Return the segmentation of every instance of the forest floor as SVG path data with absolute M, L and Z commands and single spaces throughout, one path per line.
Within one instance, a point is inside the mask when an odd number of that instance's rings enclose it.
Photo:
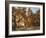
M 40 30 L 40 26 L 31 26 L 33 27 L 21 28 L 16 28 L 16 31 L 24 31 L 35 30 Z

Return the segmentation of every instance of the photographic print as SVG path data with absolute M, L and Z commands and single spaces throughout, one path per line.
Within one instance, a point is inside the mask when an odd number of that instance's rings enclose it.
M 14 7 L 13 5 L 12 10 L 12 31 L 24 31 L 28 30 L 26 31 L 31 30 L 40 30 L 40 8 L 36 7 L 20 7 L 22 6 L 18 7 L 20 6 L 16 7 L 17 6 Z
M 44 15 L 43 12 L 44 10 L 43 10 L 43 4 L 42 3 L 41 4 L 39 3 L 38 5 L 37 3 L 31 3 L 29 4 L 29 2 L 26 3 L 26 2 L 23 4 L 23 2 L 20 3 L 18 2 L 18 3 L 11 3 L 9 4 L 9 8 L 8 9 L 10 10 L 8 12 L 9 12 L 9 16 L 8 16 L 9 20 L 8 20 L 8 35 L 11 35 L 12 36 L 12 35 L 20 35 L 20 36 L 22 35 L 23 36 L 25 34 L 25 35 L 29 35 L 29 36 L 33 34 L 39 35 L 38 34 L 40 35 L 41 34 L 42 35 L 43 34 L 43 30 L 44 28 L 43 27 L 44 27 L 43 25 L 44 25 L 43 23 L 44 21 L 43 21 L 44 20 L 43 17 Z M 30 34 L 30 35 L 29 34 Z

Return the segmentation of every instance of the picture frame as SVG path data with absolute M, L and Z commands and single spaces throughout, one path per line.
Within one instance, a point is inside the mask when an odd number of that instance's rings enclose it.
M 5 37 L 17 37 L 30 36 L 36 36 L 45 35 L 45 3 L 39 2 L 30 2 L 18 1 L 5 1 Z M 11 15 L 12 13 L 12 9 L 11 11 L 12 7 L 14 8 L 17 7 L 21 7 L 19 8 L 23 7 L 27 8 L 28 7 L 36 7 L 40 9 L 40 15 L 41 17 L 40 18 L 41 22 L 40 20 L 40 25 L 39 29 L 42 29 L 38 31 L 39 30 L 33 31 L 35 32 L 28 30 L 30 31 L 23 31 L 19 32 L 21 31 L 16 31 L 15 33 L 14 29 L 12 32 L 11 28 L 12 30 L 12 24 L 10 23 L 13 23 L 11 19 L 12 19 Z M 17 4 L 18 4 L 18 5 L 17 6 Z M 14 11 L 14 10 L 13 9 L 13 11 Z M 9 11 L 10 11 L 10 12 L 9 13 Z M 9 20 L 9 18 L 10 18 L 10 19 Z M 42 19 L 42 20 L 41 21 L 41 19 Z M 38 32 L 39 32 L 39 33 L 38 34 Z

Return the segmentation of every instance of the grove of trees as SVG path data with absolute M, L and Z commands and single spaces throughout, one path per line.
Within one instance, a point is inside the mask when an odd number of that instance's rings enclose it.
M 12 24 L 13 28 L 12 26 L 13 30 L 16 30 L 20 28 L 21 30 L 24 29 L 24 30 L 28 28 L 31 28 L 33 26 L 40 26 L 40 10 L 38 10 L 36 14 L 33 14 L 31 8 L 28 8 L 26 12 L 26 7 L 22 7 L 14 8 L 13 6 L 12 11 Z

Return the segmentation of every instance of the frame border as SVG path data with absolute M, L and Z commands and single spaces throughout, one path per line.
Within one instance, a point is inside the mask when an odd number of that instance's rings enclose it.
M 39 2 L 30 2 L 18 1 L 5 1 L 5 37 L 7 38 L 8 37 L 19 37 L 30 36 L 36 36 L 45 35 L 45 3 Z M 39 4 L 37 5 L 43 5 L 43 33 L 32 34 L 28 34 L 18 35 L 9 35 L 11 36 L 7 35 L 9 34 L 8 29 L 9 29 L 8 24 L 9 20 L 8 22 L 9 18 L 8 15 L 9 17 L 9 10 L 8 12 L 9 8 L 9 4 L 11 3 L 15 3 L 13 4 L 17 3 L 21 4 L 19 3 L 24 4 L 35 4 L 33 5 L 37 4 L 35 5 Z

